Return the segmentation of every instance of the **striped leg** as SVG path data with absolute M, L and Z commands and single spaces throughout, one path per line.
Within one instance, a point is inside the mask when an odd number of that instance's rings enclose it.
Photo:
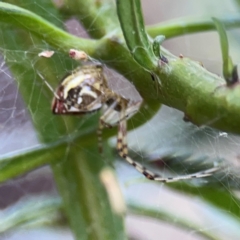
M 120 101 L 120 99 L 116 99 L 111 105 L 111 106 L 108 107 L 100 118 L 99 120 L 99 124 L 97 132 L 98 140 L 98 148 L 100 153 L 104 152 L 103 151 L 102 142 L 102 131 L 104 127 L 106 127 L 111 128 L 112 126 L 111 125 L 106 123 L 105 119 L 109 118 L 114 111 L 113 111 L 114 109 Z
M 123 106 L 122 109 L 120 119 L 123 119 L 119 124 L 118 134 L 117 141 L 117 146 L 118 154 L 130 164 L 139 172 L 149 179 L 161 182 L 175 182 L 175 181 L 191 179 L 196 178 L 201 178 L 209 176 L 213 175 L 212 174 L 220 169 L 220 167 L 214 167 L 210 169 L 198 172 L 193 174 L 189 174 L 176 177 L 169 177 L 165 178 L 161 176 L 150 171 L 140 164 L 131 159 L 132 158 L 128 155 L 127 136 L 127 122 L 125 118 L 124 118 L 125 110 Z
M 154 179 L 159 176 L 157 175 L 152 172 L 148 170 L 140 164 L 131 159 L 129 155 L 128 155 L 127 136 L 127 121 L 125 117 L 125 107 L 122 103 L 122 109 L 120 113 L 120 119 L 124 119 L 121 121 L 120 120 L 118 127 L 119 127 L 118 131 L 117 142 L 117 149 L 120 156 L 121 157 L 134 167 L 135 167 L 137 171 L 138 171 L 146 177 L 151 180 L 155 180 Z
M 100 120 L 99 121 L 99 125 L 97 130 L 98 144 L 98 149 L 100 154 L 102 154 L 103 150 L 102 139 L 102 131 L 104 127 L 104 126 Z

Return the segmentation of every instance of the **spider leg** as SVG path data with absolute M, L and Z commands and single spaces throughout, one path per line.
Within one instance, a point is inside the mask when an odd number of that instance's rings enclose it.
M 152 180 L 163 182 L 167 182 L 165 183 L 171 182 L 175 182 L 181 180 L 185 180 L 197 178 L 202 178 L 207 177 L 213 175 L 213 173 L 221 169 L 217 166 L 206 170 L 201 171 L 191 174 L 189 174 L 177 177 L 169 177 L 165 178 L 158 176 L 160 177 L 156 177 L 153 179 Z
M 124 119 L 125 110 L 123 107 L 120 116 L 121 114 L 120 119 L 123 119 L 123 120 L 119 122 L 118 128 L 117 145 L 117 149 L 119 156 L 126 160 L 127 162 L 133 166 L 133 167 L 147 178 L 151 180 L 153 180 L 157 177 L 159 177 L 159 176 L 148 170 L 143 166 L 137 162 L 136 162 L 128 155 L 127 136 L 127 121 L 125 117 Z
M 111 125 L 106 123 L 105 119 L 108 119 L 106 118 L 111 117 L 111 115 L 113 111 L 113 110 L 120 101 L 121 100 L 117 98 L 112 104 L 108 107 L 100 118 L 99 121 L 99 125 L 97 130 L 98 142 L 98 148 L 100 153 L 104 152 L 103 151 L 102 142 L 102 131 L 104 127 L 112 128 L 111 127 L 113 126 Z
M 98 97 L 91 103 L 84 108 L 85 111 L 87 112 L 91 111 L 93 106 L 97 103 L 99 103 L 101 100 L 101 96 Z M 98 109 L 97 107 L 96 109 Z
M 102 131 L 105 126 L 102 119 L 100 117 L 99 122 L 98 128 L 97 130 L 98 146 L 99 153 L 102 153 L 103 151 L 102 136 Z
M 209 176 L 213 175 L 212 174 L 220 169 L 220 167 L 214 167 L 210 169 L 198 172 L 193 174 L 189 174 L 177 177 L 162 177 L 159 175 L 154 173 L 143 166 L 137 162 L 136 162 L 128 155 L 127 136 L 127 122 L 126 118 L 124 118 L 125 113 L 125 109 L 123 105 L 120 114 L 120 119 L 124 120 L 120 121 L 118 127 L 119 127 L 118 131 L 117 142 L 117 148 L 119 156 L 126 160 L 127 162 L 133 166 L 136 170 L 142 174 L 147 178 L 151 180 L 153 180 L 161 182 L 175 182 L 175 181 L 191 179 L 196 178 L 201 178 Z

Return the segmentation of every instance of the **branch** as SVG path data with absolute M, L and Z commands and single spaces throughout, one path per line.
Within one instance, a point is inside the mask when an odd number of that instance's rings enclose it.
M 212 17 L 208 17 L 204 16 L 206 17 L 185 17 L 171 20 L 164 22 L 162 22 L 159 24 L 148 26 L 146 28 L 149 35 L 154 38 L 158 36 L 159 35 L 164 35 L 167 39 L 183 35 L 203 32 L 210 31 L 216 31 L 216 29 L 215 25 L 212 20 Z M 225 17 L 218 17 L 219 20 L 224 24 L 227 29 L 230 28 L 238 28 L 240 25 L 240 17 L 238 16 L 229 16 Z
M 95 41 L 93 40 L 85 39 L 76 37 L 66 32 L 47 21 L 38 15 L 25 9 L 16 6 L 8 3 L 0 2 L 0 21 L 5 23 L 12 24 L 16 27 L 19 27 L 24 29 L 43 39 L 51 45 L 67 53 L 70 49 L 69 46 L 75 46 L 75 48 L 84 49 L 87 53 L 91 55 L 94 49 Z
M 127 77 L 129 80 L 133 81 L 136 88 L 147 103 L 157 101 L 178 109 L 185 113 L 185 118 L 197 125 L 208 125 L 219 129 L 223 131 L 227 131 L 236 133 L 240 133 L 240 126 L 238 122 L 240 118 L 240 101 L 238 100 L 240 95 L 240 86 L 237 85 L 231 88 L 227 87 L 224 80 L 218 76 L 209 72 L 198 63 L 186 58 L 179 58 L 174 56 L 162 47 L 160 52 L 168 59 L 168 63 L 161 67 L 157 73 L 159 78 L 161 79 L 161 83 L 153 82 L 150 74 L 146 72 L 134 61 L 118 36 L 112 35 L 95 42 L 88 40 L 87 45 L 79 38 L 76 42 L 76 37 L 69 34 L 66 35 L 66 39 L 63 44 L 62 37 L 58 35 L 58 28 L 48 25 L 48 31 L 43 26 L 37 35 L 45 37 L 45 40 L 51 44 L 65 51 L 69 50 L 74 42 L 78 49 L 89 50 L 92 56 L 103 60 L 108 61 L 109 65 L 124 75 L 124 73 L 129 73 Z M 22 15 L 19 13 L 17 22 L 15 14 L 11 19 L 11 15 L 8 16 L 13 24 L 19 25 Z M 50 32 L 52 36 L 56 36 L 50 40 L 46 36 L 46 32 Z M 32 25 L 27 27 L 28 31 L 36 32 Z M 118 61 L 112 61 L 114 56 L 118 56 Z M 0 8 L 0 13 L 4 12 L 6 8 Z M 34 21 L 40 21 L 38 16 Z M 1 21 L 5 18 L 0 18 Z
M 133 81 L 135 86 L 143 98 L 147 103 L 157 101 L 178 109 L 185 113 L 185 118 L 197 125 L 208 125 L 221 130 L 236 133 L 240 133 L 240 126 L 238 122 L 240 118 L 240 101 L 238 100 L 240 95 L 240 86 L 236 85 L 231 88 L 227 87 L 224 80 L 220 77 L 209 72 L 198 63 L 186 58 L 175 57 L 162 47 L 161 52 L 168 60 L 168 64 L 166 64 L 156 73 L 161 80 L 161 83 L 153 82 L 150 74 L 146 72 L 133 60 L 119 36 L 112 35 L 95 42 L 88 40 L 87 45 L 79 38 L 76 42 L 76 37 L 69 34 L 66 35 L 66 39 L 63 44 L 61 36 L 58 35 L 58 28 L 50 25 L 47 32 L 51 31 L 51 36 L 56 36 L 50 40 L 46 36 L 46 28 L 41 28 L 37 35 L 42 36 L 51 44 L 65 51 L 69 50 L 74 42 L 78 49 L 89 50 L 93 57 L 108 61 L 109 66 L 112 67 L 124 75 L 124 73 L 129 73 L 127 77 L 130 81 Z M 22 16 L 20 13 L 18 16 L 19 21 L 16 21 L 16 15 L 12 19 L 10 14 L 9 17 L 12 23 L 19 25 Z M 27 27 L 28 31 L 36 32 L 32 25 Z M 118 61 L 113 61 L 114 56 L 118 56 Z M 0 8 L 0 13 L 4 12 L 6 8 Z M 38 21 L 39 17 L 34 19 Z M 5 18 L 0 18 L 1 21 Z
M 147 70 L 155 73 L 159 77 L 160 81 L 152 82 L 149 80 L 148 88 L 143 93 L 143 81 L 147 81 L 147 78 L 142 78 L 145 80 L 136 79 L 134 83 L 137 89 L 142 95 L 145 100 L 154 97 L 159 101 L 167 105 L 178 109 L 184 112 L 184 119 L 190 121 L 196 125 L 207 125 L 225 131 L 240 133 L 240 127 L 238 123 L 240 118 L 240 85 L 236 84 L 230 87 L 226 85 L 225 81 L 221 78 L 205 70 L 200 63 L 193 62 L 189 59 L 181 57 L 177 58 L 161 47 L 161 53 L 167 61 L 162 61 L 159 55 L 159 69 L 155 72 L 153 68 L 147 64 Z M 128 28 L 122 27 L 123 34 L 127 43 L 131 42 L 132 34 L 129 28 L 137 34 L 140 32 L 142 37 L 147 35 L 143 21 L 139 21 L 137 26 L 131 19 L 135 17 L 135 20 L 140 19 L 139 15 L 142 15 L 140 7 L 137 9 L 138 13 L 134 15 L 132 13 L 136 10 L 134 5 L 140 5 L 140 0 L 135 0 L 133 5 L 129 4 L 129 0 L 119 0 L 117 5 L 118 9 L 119 21 L 121 22 L 121 26 L 128 24 Z M 149 88 L 154 85 L 155 85 L 155 91 L 148 91 Z M 140 57 L 134 59 L 141 65 Z M 130 53 L 133 47 L 128 45 Z M 136 47 L 144 47 L 144 45 L 139 42 L 140 46 Z M 149 52 L 149 48 L 145 46 L 145 50 Z M 144 55 L 144 52 L 139 53 Z M 153 59 L 153 57 L 149 55 Z

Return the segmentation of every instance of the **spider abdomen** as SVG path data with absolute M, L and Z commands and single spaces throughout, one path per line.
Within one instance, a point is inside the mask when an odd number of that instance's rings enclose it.
M 56 91 L 55 98 L 53 99 L 52 110 L 54 114 L 82 114 L 90 112 L 95 111 L 102 108 L 102 100 L 101 84 L 103 76 L 101 68 L 96 68 L 93 72 L 92 66 L 87 65 L 81 67 L 76 70 L 71 74 L 64 78 L 64 79 Z

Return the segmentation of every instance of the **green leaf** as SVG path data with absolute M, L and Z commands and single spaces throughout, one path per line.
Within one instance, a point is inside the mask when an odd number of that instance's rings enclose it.
M 77 18 L 85 28 L 85 29 L 89 30 L 88 33 L 92 38 L 96 38 L 98 39 L 108 35 L 112 32 L 116 33 L 121 30 L 118 25 L 118 21 L 117 16 L 115 12 L 115 2 L 110 0 L 102 0 L 97 2 L 94 0 L 64 0 L 64 4 L 61 7 L 61 13 L 69 18 Z M 93 26 L 94 23 L 94 28 Z
M 59 144 L 54 146 L 53 144 L 50 144 L 46 146 L 36 147 L 38 148 L 29 149 L 26 151 L 19 151 L 13 154 L 12 156 L 12 153 L 5 155 L 1 156 L 0 165 L 0 182 L 4 182 L 12 178 L 19 176 L 37 168 L 41 166 L 45 165 L 62 158 L 62 156 L 66 150 L 67 146 L 67 144 Z
M 95 145 L 87 148 L 82 148 L 78 146 L 70 145 L 64 156 L 64 158 L 61 162 L 53 163 L 52 167 L 54 175 L 57 180 L 58 189 L 63 199 L 64 210 L 65 210 L 71 229 L 74 229 L 74 232 L 76 239 L 103 239 L 101 240 L 109 239 L 109 240 L 113 239 L 120 240 L 125 239 L 123 228 L 123 215 L 115 212 L 111 207 L 109 198 L 103 185 L 100 180 L 100 175 L 105 163 L 101 159 L 100 161 L 98 150 Z M 104 155 L 109 159 L 112 157 L 105 150 Z
M 220 20 L 216 18 L 212 18 L 215 25 L 217 29 L 219 35 L 221 47 L 223 63 L 223 75 L 226 81 L 228 86 L 230 86 L 238 82 L 238 79 L 237 66 L 234 66 L 232 62 L 231 58 L 229 55 L 229 47 L 228 40 L 227 36 L 226 31 L 223 24 Z
M 0 233 L 4 233 L 8 231 L 14 230 L 17 228 L 24 228 L 24 229 L 28 228 L 48 226 L 56 226 L 64 223 L 64 217 L 62 211 L 62 202 L 59 198 L 55 197 L 39 196 L 34 197 L 21 199 L 20 201 L 13 205 L 1 211 L 0 229 Z
M 160 58 L 161 54 L 160 51 L 160 47 L 164 40 L 165 40 L 165 36 L 161 35 L 157 36 L 153 41 L 153 45 L 152 43 L 153 49 L 153 51 L 156 57 Z
M 239 221 L 240 212 L 239 205 L 240 207 L 240 202 L 239 198 L 237 198 L 231 190 L 227 189 L 227 186 L 222 185 L 222 188 L 218 187 L 205 186 L 201 187 L 193 187 L 190 185 L 177 182 L 169 184 L 169 187 L 173 189 L 182 193 L 188 194 L 193 197 L 193 196 L 197 196 L 201 197 L 205 201 L 211 204 L 227 213 L 236 220 Z
M 142 204 L 136 203 L 138 202 L 133 202 L 129 201 L 127 205 L 129 210 L 132 214 L 146 217 L 150 217 L 157 220 L 161 220 L 172 225 L 187 231 L 193 232 L 200 236 L 204 239 L 212 240 L 216 240 L 219 238 L 213 234 L 211 234 L 206 231 L 199 231 L 200 228 L 201 230 L 201 226 L 186 218 L 176 216 L 167 209 L 161 209 L 158 205 L 158 208 L 148 207 Z
M 140 0 L 117 0 L 117 11 L 120 23 L 126 43 L 133 57 L 141 66 L 150 71 L 153 71 L 158 65 L 158 61 L 157 63 L 158 58 L 156 58 L 153 52 L 152 45 L 146 32 L 145 31 L 145 27 L 143 19 Z

